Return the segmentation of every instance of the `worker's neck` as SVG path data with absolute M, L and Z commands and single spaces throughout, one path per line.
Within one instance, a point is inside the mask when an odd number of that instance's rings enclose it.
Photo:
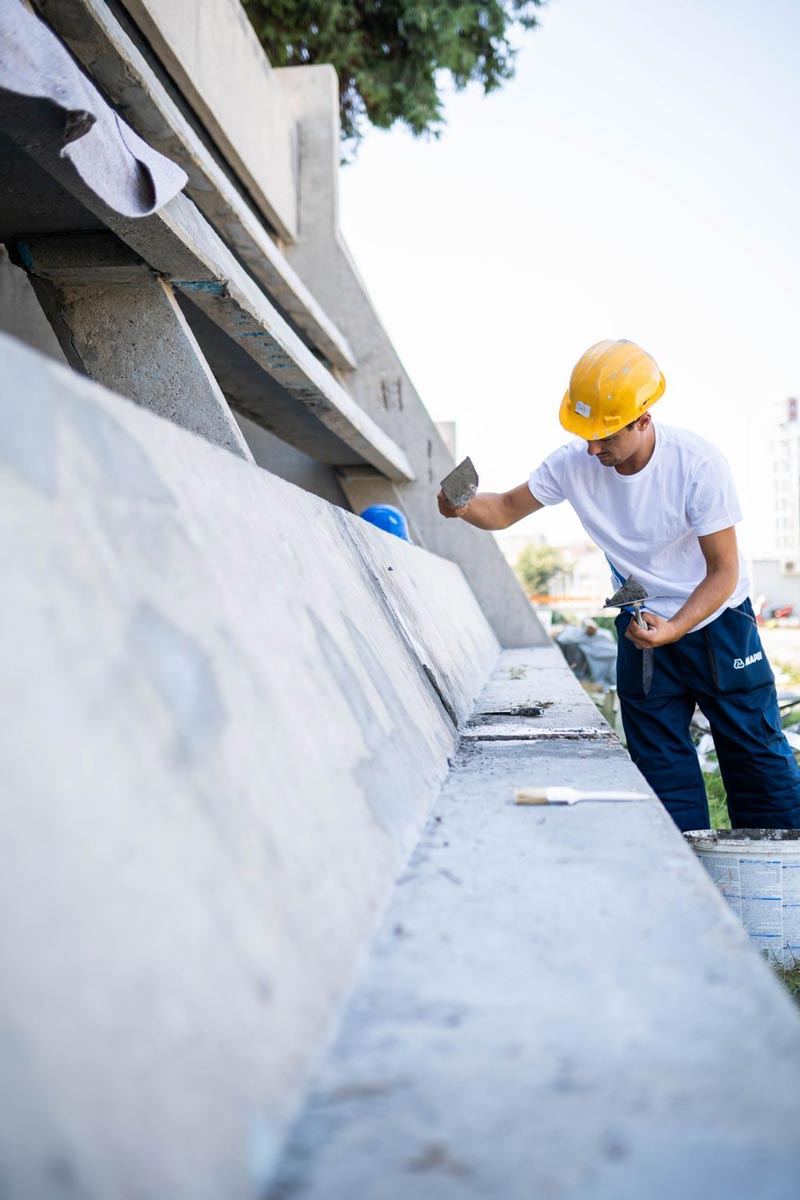
M 642 470 L 650 460 L 654 452 L 656 439 L 654 426 L 652 422 L 643 430 L 636 430 L 636 441 L 632 453 L 622 462 L 616 465 L 614 469 L 621 475 L 633 475 Z

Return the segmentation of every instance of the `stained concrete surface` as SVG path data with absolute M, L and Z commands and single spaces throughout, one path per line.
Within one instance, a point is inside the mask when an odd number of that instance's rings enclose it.
M 642 1200 L 795 1200 L 800 1169 L 800 1018 L 654 797 L 640 803 L 523 809 L 512 804 L 516 786 L 556 784 L 643 789 L 643 780 L 620 746 L 603 737 L 576 742 L 551 738 L 495 744 L 464 741 L 419 845 L 401 878 L 331 1054 L 322 1070 L 269 1195 L 270 1200 L 408 1200 Z M 559 662 L 556 649 L 506 652 L 476 706 L 477 712 L 553 700 L 540 719 L 548 725 L 603 727 L 596 709 Z

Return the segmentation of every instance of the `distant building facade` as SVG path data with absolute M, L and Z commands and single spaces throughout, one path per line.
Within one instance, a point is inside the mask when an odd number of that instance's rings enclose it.
M 752 590 L 755 597 L 765 596 L 763 607 L 765 615 L 769 615 L 773 609 L 793 605 L 796 614 L 800 609 L 800 400 L 796 397 L 788 397 L 775 404 L 770 450 L 772 464 L 773 528 L 774 557 L 755 559 L 752 564 Z

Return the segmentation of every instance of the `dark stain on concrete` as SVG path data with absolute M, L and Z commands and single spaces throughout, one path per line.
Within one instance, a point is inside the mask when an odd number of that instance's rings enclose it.
M 172 717 L 175 736 L 171 751 L 176 761 L 188 765 L 206 752 L 220 737 L 227 722 L 227 713 L 218 689 L 213 669 L 205 651 L 194 639 L 148 603 L 141 603 L 132 617 L 128 635 L 131 648 L 155 686 Z
M 356 624 L 345 616 L 344 621 L 354 653 L 381 699 L 392 723 L 386 730 L 376 714 L 372 696 L 367 693 L 347 654 L 312 610 L 308 609 L 308 617 L 315 631 L 323 658 L 357 723 L 367 750 L 367 756 L 356 770 L 356 778 L 363 791 L 375 819 L 396 846 L 408 827 L 415 808 L 415 796 L 428 792 L 427 783 L 434 784 L 433 769 L 418 729 L 397 692 L 385 667 Z
M 416 1157 L 407 1163 L 407 1170 L 415 1173 L 440 1172 L 456 1178 L 467 1178 L 471 1173 L 470 1169 L 463 1163 L 451 1156 L 446 1146 L 442 1143 L 432 1142 L 425 1146 Z

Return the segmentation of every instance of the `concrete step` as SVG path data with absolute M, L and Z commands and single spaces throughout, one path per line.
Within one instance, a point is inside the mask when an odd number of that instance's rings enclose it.
M 463 737 L 452 770 L 407 870 L 403 873 L 332 1050 L 322 1067 L 269 1194 L 270 1200 L 467 1200 L 556 1200 L 673 1200 L 795 1200 L 800 1166 L 800 1018 L 657 800 L 526 809 L 512 803 L 515 787 L 552 784 L 646 789 L 643 779 L 552 648 L 505 652 L 476 707 L 476 714 L 544 704 L 542 716 L 518 720 L 519 741 Z

